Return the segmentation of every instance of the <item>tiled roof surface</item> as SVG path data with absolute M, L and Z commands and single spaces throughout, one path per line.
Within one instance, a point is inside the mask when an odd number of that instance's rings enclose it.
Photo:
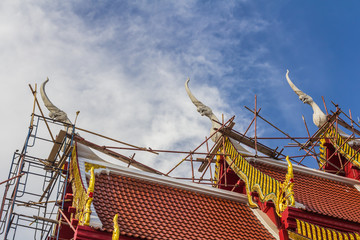
M 294 171 L 294 192 L 296 201 L 305 205 L 307 210 L 334 217 L 360 223 L 360 192 L 353 186 L 312 175 Z M 251 164 L 263 172 L 278 180 L 283 182 L 287 171 L 286 169 L 258 162 L 252 162 Z
M 102 173 L 96 176 L 94 198 L 93 203 L 97 213 L 103 224 L 103 230 L 112 231 L 113 227 L 113 217 L 117 212 L 119 216 L 120 235 L 150 239 L 228 239 L 274 239 L 272 235 L 267 231 L 246 204 L 186 190 L 181 189 L 135 178 L 127 177 L 111 173 L 108 175 Z

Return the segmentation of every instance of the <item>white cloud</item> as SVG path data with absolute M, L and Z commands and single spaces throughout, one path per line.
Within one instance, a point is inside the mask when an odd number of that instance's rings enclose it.
M 183 83 L 188 75 L 192 78 L 192 88 L 203 102 L 212 107 L 217 114 L 230 109 L 216 89 L 216 84 L 209 86 L 202 81 L 212 78 L 220 80 L 222 76 L 233 72 L 233 66 L 222 63 L 226 58 L 224 51 L 229 47 L 234 46 L 248 33 L 262 31 L 266 25 L 265 21 L 258 18 L 246 17 L 238 19 L 226 13 L 236 4 L 232 3 L 223 9 L 218 16 L 205 12 L 192 1 L 179 4 L 137 4 L 130 2 L 117 7 L 116 11 L 111 11 L 104 6 L 93 7 L 86 5 L 81 9 L 82 4 L 35 2 L 3 1 L 1 9 L 1 35 L 5 36 L 0 43 L 0 48 L 3 54 L 1 65 L 3 69 L 0 74 L 3 79 L 7 79 L 4 87 L 9 90 L 2 97 L 3 101 L 15 102 L 24 117 L 29 110 L 25 106 L 25 102 L 32 102 L 25 83 L 41 83 L 48 75 L 51 79 L 47 86 L 50 98 L 57 106 L 67 112 L 70 118 L 74 119 L 76 110 L 80 110 L 79 123 L 83 127 L 118 136 L 140 144 L 148 144 L 148 138 L 155 145 L 170 147 L 185 138 L 194 137 L 194 143 L 208 133 L 208 121 L 199 117 L 185 94 Z M 17 118 L 11 105 L 5 109 L 9 118 Z M 17 138 L 22 134 L 8 132 L 7 135 Z M 161 131 L 163 125 L 166 130 L 157 138 L 155 133 Z M 136 127 L 129 129 L 128 124 L 136 121 Z M 97 12 L 97 7 L 102 7 L 108 12 Z M 22 92 L 21 96 L 14 96 L 15 89 Z M 24 125 L 22 117 L 15 125 Z M 244 57 L 249 56 L 256 57 L 244 51 Z M 13 126 L 14 120 L 4 123 Z M 193 131 L 182 130 L 193 126 Z M 178 128 L 178 134 L 171 133 Z M 240 38 L 233 35 L 240 34 Z
M 7 79 L 5 87 L 8 93 L 2 96 L 3 101 L 15 102 L 24 117 L 16 121 L 16 126 L 24 125 L 23 119 L 29 112 L 26 102 L 32 102 L 25 83 L 40 83 L 49 75 L 50 81 L 47 86 L 48 94 L 53 102 L 73 119 L 76 111 L 81 110 L 78 122 L 82 127 L 140 144 L 171 148 L 184 139 L 192 139 L 188 147 L 202 139 L 207 134 L 210 125 L 208 119 L 201 118 L 187 98 L 183 85 L 187 75 L 192 78 L 191 87 L 201 101 L 213 108 L 215 113 L 221 118 L 220 113 L 225 111 L 227 117 L 230 108 L 215 86 L 231 83 L 221 82 L 222 76 L 234 72 L 234 66 L 222 62 L 227 60 L 226 51 L 240 43 L 250 33 L 263 31 L 267 24 L 264 20 L 253 16 L 237 18 L 228 12 L 237 4 L 231 3 L 227 6 L 217 5 L 220 14 L 213 16 L 217 11 L 209 7 L 207 12 L 198 6 L 199 2 L 187 2 L 175 4 L 126 3 L 112 6 L 112 10 L 101 4 L 93 6 L 84 3 L 62 3 L 3 1 L 2 6 L 0 28 L 1 34 L 7 36 L 1 41 L 0 49 L 4 53 L 1 62 L 3 69 L 0 74 L 3 79 Z M 260 52 L 255 53 L 248 50 L 241 53 L 244 60 L 241 67 L 253 65 Z M 9 105 L 5 111 L 11 119 L 17 116 Z M 12 131 L 6 134 L 16 139 L 22 136 L 20 130 L 15 136 Z M 14 96 L 15 88 L 22 91 L 21 96 Z M 4 124 L 14 126 L 14 120 L 9 120 Z M 129 127 L 129 123 L 135 123 L 133 127 Z M 212 84 L 211 88 L 204 80 Z
M 104 3 L 88 4 L 84 1 L 76 3 L 37 1 L 5 1 L 0 2 L 0 50 L 2 54 L 0 61 L 0 75 L 3 91 L 1 95 L 3 136 L 0 142 L 3 149 L 0 154 L 4 166 L 1 170 L 2 177 L 7 175 L 13 149 L 20 148 L 25 137 L 33 100 L 26 84 L 42 83 L 48 75 L 50 81 L 47 85 L 48 96 L 56 106 L 68 113 L 69 119 L 74 120 L 76 111 L 81 110 L 78 120 L 78 126 L 139 146 L 187 151 L 195 148 L 209 133 L 210 121 L 200 116 L 188 98 L 184 89 L 184 83 L 188 75 L 192 80 L 189 86 L 198 99 L 213 109 L 217 116 L 221 119 L 221 113 L 225 112 L 225 120 L 233 115 L 232 104 L 238 104 L 238 100 L 229 103 L 225 102 L 225 89 L 230 91 L 239 76 L 234 76 L 239 67 L 246 69 L 251 65 L 266 72 L 270 67 L 266 64 L 260 63 L 258 59 L 267 50 L 263 47 L 251 48 L 235 53 L 248 36 L 266 30 L 267 22 L 256 16 L 235 17 L 231 12 L 234 7 L 242 8 L 240 3 L 232 2 L 226 7 L 223 2 L 210 6 L 199 6 L 200 2 L 184 1 L 173 3 L 154 4 L 149 2 L 136 3 L 131 1 L 108 6 Z M 180 155 L 174 159 L 166 155 L 161 156 L 137 154 L 144 163 L 157 167 L 162 171 L 166 171 L 181 159 Z M 243 128 L 242 123 L 238 121 L 237 128 Z M 218 86 L 223 86 L 223 91 L 219 90 Z M 98 145 L 105 144 L 99 140 Z M 243 115 L 239 119 L 247 119 Z

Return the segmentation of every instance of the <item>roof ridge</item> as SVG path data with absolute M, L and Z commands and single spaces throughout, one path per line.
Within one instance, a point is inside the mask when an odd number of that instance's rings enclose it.
M 92 164 L 98 164 L 102 165 L 107 168 L 102 169 L 102 168 L 95 169 L 95 175 L 97 174 L 104 173 L 108 174 L 111 172 L 119 174 L 123 176 L 127 176 L 149 181 L 160 184 L 191 191 L 200 193 L 216 197 L 244 203 L 248 203 L 246 195 L 221 189 L 211 187 L 178 179 L 173 178 L 168 176 L 163 176 L 147 172 L 140 171 L 136 169 L 133 169 L 112 164 L 107 162 L 103 162 L 99 163 L 98 161 L 94 160 L 87 159 L 86 161 Z

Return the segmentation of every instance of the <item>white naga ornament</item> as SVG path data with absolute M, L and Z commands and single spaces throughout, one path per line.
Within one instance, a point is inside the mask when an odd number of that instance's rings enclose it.
M 206 116 L 207 117 L 211 120 L 212 126 L 211 125 L 210 135 L 214 135 L 211 138 L 212 141 L 215 142 L 221 137 L 221 133 L 219 132 L 215 133 L 217 129 L 219 129 L 222 125 L 220 124 L 218 119 L 214 113 L 213 113 L 211 108 L 205 105 L 197 99 L 196 98 L 191 92 L 188 86 L 188 82 L 190 81 L 189 77 L 185 83 L 185 88 L 188 95 L 193 103 L 197 108 L 197 110 L 202 116 Z M 254 155 L 251 153 L 233 139 L 229 138 L 232 143 L 236 148 L 238 151 L 247 156 L 249 156 Z
M 196 99 L 196 98 L 191 92 L 188 86 L 188 82 L 190 81 L 189 77 L 185 83 L 185 88 L 188 95 L 193 103 L 197 108 L 197 111 L 202 115 L 200 116 L 205 116 L 207 117 L 211 120 L 212 126 L 210 131 L 210 135 L 214 135 L 211 137 L 212 141 L 216 142 L 220 137 L 221 135 L 222 134 L 218 132 L 215 134 L 217 128 L 218 130 L 221 126 L 221 124 L 219 124 L 219 119 L 213 114 L 212 109 L 205 105 L 203 103 Z
M 50 118 L 64 123 L 71 124 L 72 124 L 68 117 L 66 113 L 55 106 L 50 100 L 47 95 L 45 91 L 45 85 L 49 80 L 47 77 L 47 80 L 41 84 L 40 91 L 42 99 L 44 103 L 44 104 L 49 111 L 49 114 Z
M 313 111 L 313 121 L 316 126 L 320 128 L 321 126 L 325 124 L 327 120 L 327 116 L 324 114 L 320 108 L 313 100 L 310 96 L 306 94 L 296 87 L 290 79 L 288 75 L 289 75 L 289 70 L 287 70 L 286 77 L 287 81 L 294 92 L 298 95 L 300 100 L 304 103 L 308 104 L 312 107 Z

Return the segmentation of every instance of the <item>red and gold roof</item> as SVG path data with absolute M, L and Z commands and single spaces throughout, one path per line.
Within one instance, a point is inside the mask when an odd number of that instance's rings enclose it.
M 73 161 L 72 169 L 74 198 L 73 202 L 77 209 L 73 217 L 80 220 L 79 225 L 84 224 L 82 215 L 86 214 L 86 204 L 90 197 L 86 191 L 89 187 L 90 171 L 91 166 L 95 168 L 95 180 L 89 225 L 97 231 L 107 233 L 113 231 L 114 227 L 113 218 L 118 213 L 118 224 L 120 236 L 124 236 L 132 238 L 157 239 L 274 239 L 274 237 L 263 224 L 264 220 L 257 217 L 247 204 L 247 198 L 241 194 L 173 179 L 169 177 L 159 176 L 154 174 L 141 172 L 131 169 L 117 166 L 104 162 L 93 156 L 84 157 L 78 150 Z
M 246 195 L 177 180 L 171 178 L 121 167 L 105 162 L 79 144 L 74 153 L 71 169 L 71 178 L 74 196 L 73 206 L 77 209 L 72 218 L 80 220 L 79 225 L 89 225 L 93 231 L 108 234 L 114 231 L 114 222 L 117 227 L 115 232 L 121 236 L 130 238 L 165 239 L 270 239 L 279 237 L 276 232 L 270 230 L 269 225 L 277 226 L 280 233 L 285 225 L 281 225 L 283 210 L 291 208 L 298 209 L 303 214 L 317 214 L 333 221 L 341 221 L 345 224 L 360 224 L 360 193 L 357 187 L 358 181 L 298 166 L 292 167 L 290 163 L 286 164 L 269 159 L 259 159 L 248 157 L 243 157 L 229 141 L 225 141 L 220 151 L 225 151 L 224 160 L 246 185 Z M 325 223 L 304 220 L 292 217 L 296 224 L 287 230 L 287 236 L 291 239 L 306 239 L 311 235 L 313 239 L 321 239 L 317 229 L 320 229 L 321 234 L 330 232 L 333 237 L 328 239 L 344 239 L 358 236 L 358 228 L 348 228 L 353 230 L 340 231 L 339 224 L 327 228 Z M 273 202 L 278 215 L 273 223 L 268 219 L 258 216 L 250 207 L 259 207 L 253 197 L 252 192 L 257 192 L 261 202 Z M 96 179 L 92 191 L 90 181 L 91 176 Z M 284 218 L 289 218 L 289 210 Z M 92 175 L 90 169 L 95 169 Z

